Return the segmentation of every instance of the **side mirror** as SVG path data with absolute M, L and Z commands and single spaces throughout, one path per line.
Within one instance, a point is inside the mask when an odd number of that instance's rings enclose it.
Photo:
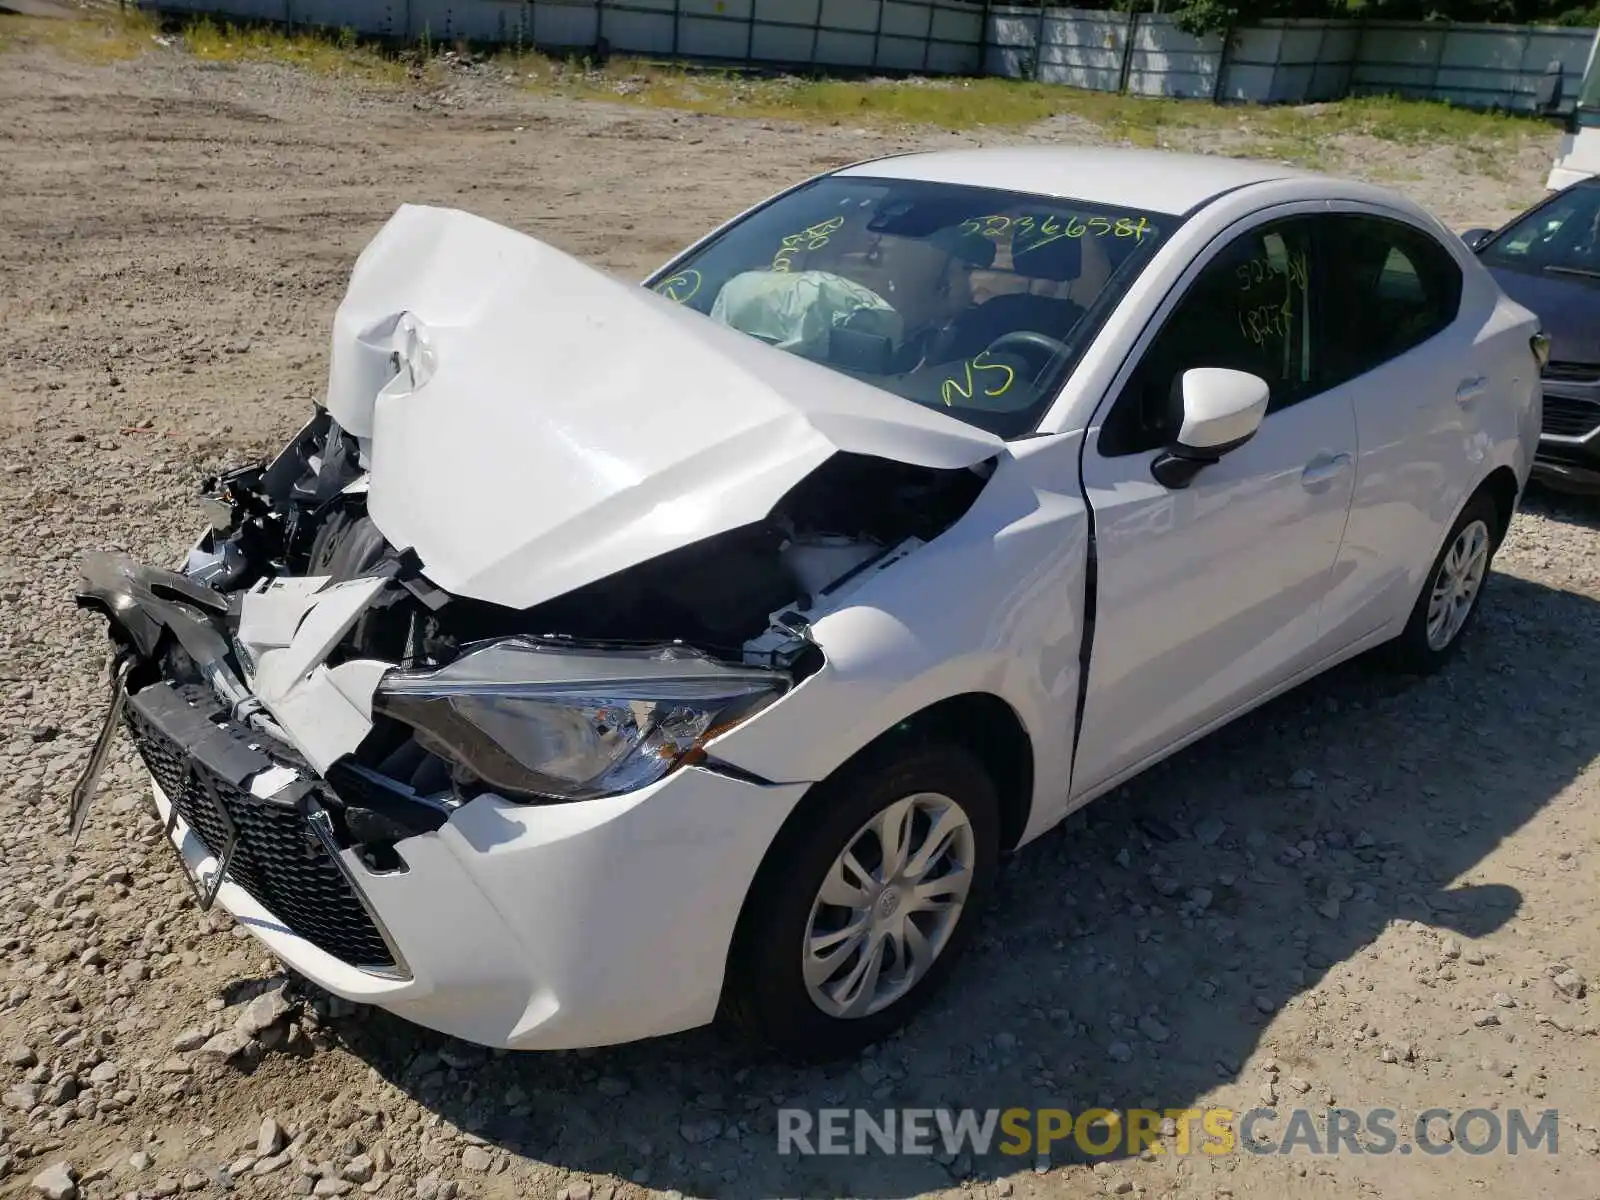
M 1178 435 L 1172 446 L 1152 461 L 1152 474 L 1161 485 L 1174 489 L 1186 488 L 1200 470 L 1219 461 L 1222 456 L 1244 444 L 1257 432 L 1266 413 L 1271 391 L 1266 381 L 1250 373 L 1231 369 L 1206 367 L 1186 370 L 1175 385 L 1180 394 L 1183 417 Z
M 1470 250 L 1478 250 L 1492 235 L 1494 230 L 1486 228 L 1473 228 L 1461 233 L 1462 240 Z

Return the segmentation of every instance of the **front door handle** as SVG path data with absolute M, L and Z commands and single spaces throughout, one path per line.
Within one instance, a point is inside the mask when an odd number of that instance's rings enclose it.
M 1458 386 L 1455 396 L 1457 402 L 1464 405 L 1481 396 L 1487 389 L 1489 381 L 1486 376 L 1478 376 L 1462 380 Z
M 1351 454 L 1343 452 L 1335 454 L 1320 454 L 1307 463 L 1302 472 L 1302 485 L 1309 490 L 1321 490 L 1350 469 L 1353 460 Z

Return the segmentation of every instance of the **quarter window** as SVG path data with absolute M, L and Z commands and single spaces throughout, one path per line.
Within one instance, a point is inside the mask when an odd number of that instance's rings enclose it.
M 1170 445 L 1182 423 L 1181 378 L 1186 370 L 1203 367 L 1229 367 L 1262 377 L 1271 387 L 1270 414 L 1318 392 L 1321 349 L 1313 330 L 1318 279 L 1312 244 L 1313 218 L 1299 217 L 1265 224 L 1237 237 L 1201 270 L 1146 351 L 1134 375 L 1110 413 L 1099 437 L 1099 453 L 1109 456 L 1138 453 Z

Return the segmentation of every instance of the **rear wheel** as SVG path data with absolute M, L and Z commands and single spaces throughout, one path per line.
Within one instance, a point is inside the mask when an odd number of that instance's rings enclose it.
M 1488 495 L 1480 492 L 1471 499 L 1454 523 L 1428 573 L 1425 584 L 1403 632 L 1386 649 L 1385 659 L 1392 668 L 1405 673 L 1429 675 L 1449 661 L 1475 616 L 1494 554 L 1504 532 L 1499 511 Z
M 970 937 L 978 909 L 992 883 L 998 859 L 999 819 L 995 791 L 987 775 L 970 755 L 955 747 L 923 747 L 879 758 L 820 786 L 764 864 L 740 923 L 728 980 L 725 1012 L 744 1035 L 789 1057 L 811 1061 L 853 1054 L 903 1024 L 945 979 Z

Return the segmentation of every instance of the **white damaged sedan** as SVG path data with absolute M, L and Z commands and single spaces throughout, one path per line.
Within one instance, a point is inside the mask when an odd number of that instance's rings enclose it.
M 1331 665 L 1372 648 L 1417 673 L 1439 667 L 1459 645 L 1534 460 L 1545 338 L 1450 231 L 1391 192 L 1264 164 L 1139 152 L 1040 148 L 910 154 L 857 165 L 803 183 L 722 226 L 638 287 L 616 281 L 529 237 L 457 211 L 404 206 L 361 254 L 335 322 L 327 400 L 278 458 L 207 482 L 210 527 L 175 571 L 101 554 L 85 561 L 78 602 L 108 617 L 114 644 L 106 730 L 72 802 L 76 835 L 115 730 L 130 731 L 202 906 L 220 902 L 287 964 L 332 992 L 474 1042 L 513 1048 L 577 1048 L 667 1034 L 726 1016 L 768 1046 L 802 1057 L 847 1053 L 901 1025 L 955 964 L 1004 855 L 1155 761 Z

